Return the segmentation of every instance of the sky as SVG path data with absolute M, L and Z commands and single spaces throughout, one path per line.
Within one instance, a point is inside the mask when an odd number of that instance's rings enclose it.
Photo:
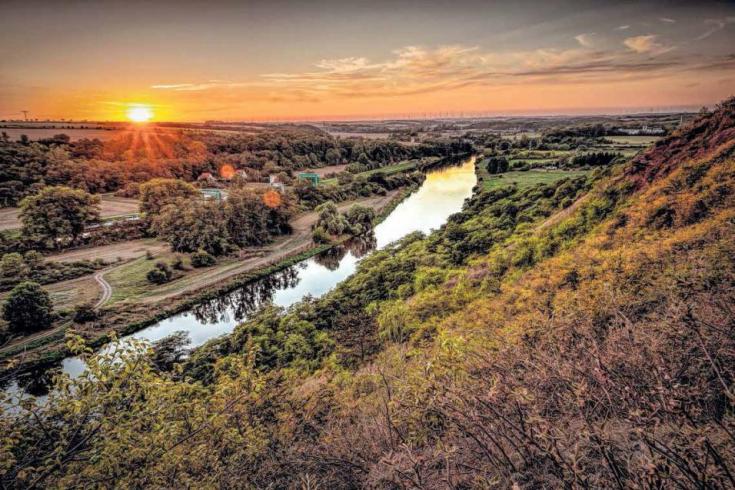
M 0 9 L 0 119 L 23 118 L 21 110 L 38 119 L 125 120 L 132 107 L 146 107 L 157 121 L 346 119 L 454 115 L 571 114 L 661 110 L 707 106 L 735 94 L 735 2 L 516 1 L 468 0 L 434 1 L 333 0 L 295 1 L 76 1 L 1 0 Z

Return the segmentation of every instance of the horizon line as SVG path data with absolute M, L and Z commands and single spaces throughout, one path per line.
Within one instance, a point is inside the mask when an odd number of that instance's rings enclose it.
M 351 122 L 402 121 L 461 120 L 476 119 L 498 119 L 524 117 L 551 118 L 571 117 L 620 116 L 696 113 L 703 107 L 710 109 L 717 104 L 697 105 L 693 104 L 666 106 L 610 107 L 567 109 L 499 111 L 422 111 L 403 113 L 336 115 L 268 117 L 244 117 L 217 119 L 191 120 L 153 120 L 147 123 L 152 125 L 161 124 L 215 124 L 294 123 Z M 59 123 L 72 124 L 76 123 L 119 124 L 132 123 L 128 120 L 96 119 L 68 119 L 60 118 L 33 118 L 28 120 L 4 118 L 0 119 L 0 123 L 12 123 L 16 124 L 31 123 Z

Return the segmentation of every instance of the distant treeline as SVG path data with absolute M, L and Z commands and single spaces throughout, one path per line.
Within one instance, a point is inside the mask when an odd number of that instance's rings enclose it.
M 0 206 L 14 206 L 23 198 L 48 185 L 64 185 L 85 190 L 92 193 L 112 192 L 158 177 L 175 178 L 191 182 L 207 171 L 217 176 L 223 168 L 241 170 L 259 180 L 266 179 L 269 174 L 337 164 L 354 163 L 365 169 L 373 169 L 404 160 L 465 154 L 473 151 L 472 141 L 460 139 L 445 139 L 427 140 L 417 144 L 404 144 L 396 141 L 334 138 L 321 130 L 308 126 L 275 127 L 256 134 L 191 133 L 173 130 L 166 132 L 127 132 L 112 140 L 106 141 L 83 139 L 73 142 L 64 134 L 32 142 L 25 137 L 13 142 L 4 133 L 0 139 Z

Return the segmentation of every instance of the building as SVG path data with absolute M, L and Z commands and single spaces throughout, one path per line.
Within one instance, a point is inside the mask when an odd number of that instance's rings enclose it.
M 658 127 L 649 127 L 644 125 L 642 128 L 619 128 L 618 131 L 623 134 L 632 136 L 635 135 L 648 135 L 652 136 L 663 135 L 665 134 L 665 129 Z
M 214 177 L 212 173 L 208 172 L 204 172 L 198 176 L 197 181 L 200 182 L 216 182 L 217 179 Z
M 310 172 L 302 172 L 298 174 L 297 178 L 300 180 L 306 180 L 310 182 L 313 187 L 314 187 L 318 186 L 319 182 L 320 179 L 318 174 Z
M 277 174 L 272 174 L 270 175 L 269 176 L 269 185 L 272 187 L 277 189 L 282 192 L 285 190 L 285 186 Z
M 211 188 L 204 188 L 199 190 L 200 193 L 203 198 L 208 200 L 211 199 L 219 201 L 224 201 L 227 197 L 227 193 L 221 189 Z

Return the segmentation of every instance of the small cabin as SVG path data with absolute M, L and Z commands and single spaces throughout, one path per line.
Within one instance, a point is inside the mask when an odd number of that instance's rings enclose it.
M 213 182 L 217 180 L 213 175 L 211 172 L 204 172 L 198 176 L 197 181 L 200 182 Z

